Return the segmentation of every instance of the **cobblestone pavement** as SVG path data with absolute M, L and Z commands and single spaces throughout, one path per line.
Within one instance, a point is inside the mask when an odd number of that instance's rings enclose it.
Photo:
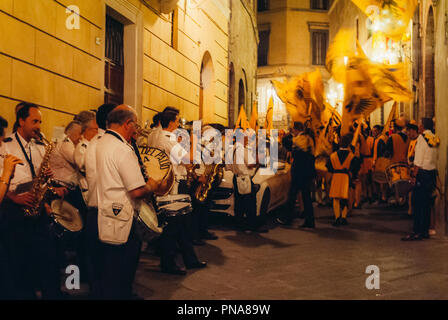
M 337 227 L 330 225 L 333 221 L 331 207 L 316 208 L 316 230 L 301 230 L 297 227 L 302 221 L 298 218 L 292 227 L 277 226 L 273 221 L 275 214 L 267 217 L 269 233 L 261 234 L 232 231 L 229 217 L 215 216 L 211 229 L 220 237 L 217 241 L 210 241 L 204 246 L 195 247 L 199 258 L 208 262 L 207 268 L 188 272 L 185 277 L 160 273 L 158 256 L 143 251 L 134 288 L 137 293 L 146 299 L 279 299 L 283 300 L 302 299 L 448 299 L 448 241 L 440 237 L 422 241 L 403 242 L 399 240 L 412 228 L 412 219 L 404 212 L 376 206 L 366 206 L 362 209 L 355 210 L 348 220 L 350 225 Z M 377 265 L 380 271 L 380 290 L 368 290 L 365 286 L 368 275 L 365 268 L 370 265 Z

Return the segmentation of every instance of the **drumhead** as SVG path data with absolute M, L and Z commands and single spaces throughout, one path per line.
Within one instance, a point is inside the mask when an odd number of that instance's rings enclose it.
M 174 194 L 176 195 L 171 195 L 156 197 L 156 202 L 158 206 L 171 203 L 178 202 L 191 202 L 191 198 L 190 195 L 186 194 Z
M 163 151 L 157 148 L 149 147 L 145 145 L 141 145 L 143 146 L 139 146 L 139 150 L 143 163 L 145 166 L 148 173 L 150 173 L 152 179 L 156 181 L 160 181 L 167 178 L 172 168 L 171 162 L 167 154 Z
M 159 211 L 167 216 L 178 216 L 187 214 L 191 212 L 192 211 L 192 207 L 190 203 L 184 202 L 174 202 L 176 203 L 172 203 L 159 207 Z
M 67 230 L 72 232 L 76 232 L 80 231 L 83 227 L 83 222 L 79 210 L 74 207 L 66 201 L 60 199 L 56 199 L 51 202 L 51 207 L 53 218 L 55 222 L 63 227 Z

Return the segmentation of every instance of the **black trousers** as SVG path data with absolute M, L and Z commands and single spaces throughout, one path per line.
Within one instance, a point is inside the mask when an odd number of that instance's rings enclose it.
M 118 300 L 131 299 L 132 295 L 132 288 L 137 268 L 141 247 L 141 241 L 137 235 L 136 228 L 136 221 L 134 220 L 131 229 L 129 237 L 127 242 L 121 245 L 115 245 L 103 243 L 101 245 L 101 257 L 100 272 L 101 294 L 101 299 L 112 300 Z
M 98 209 L 94 207 L 89 207 L 86 217 L 83 233 L 84 247 L 84 251 L 86 259 L 86 265 L 90 294 L 93 299 L 101 299 L 101 281 L 100 283 L 102 256 L 101 243 L 98 236 Z
M 9 201 L 5 201 L 2 207 L 2 219 L 1 223 L 3 231 L 1 235 L 4 248 L 4 253 L 8 262 L 9 276 L 14 288 L 12 295 L 13 299 L 36 299 L 35 291 L 36 287 L 42 289 L 42 299 L 60 299 L 62 296 L 60 288 L 61 283 L 60 278 L 61 258 L 59 254 L 59 241 L 52 233 L 49 227 L 50 223 L 50 218 L 44 214 L 37 217 L 24 217 L 21 207 Z
M 245 215 L 246 217 L 247 226 L 251 229 L 257 229 L 257 212 L 256 195 L 257 191 L 252 181 L 251 184 L 251 193 L 247 194 L 239 194 L 238 189 L 236 176 L 235 174 L 233 178 L 234 190 L 234 212 L 236 220 L 238 225 L 243 225 L 245 220 L 244 217 Z
M 8 300 L 16 298 L 14 284 L 11 278 L 12 272 L 9 261 L 8 262 L 7 252 L 2 239 L 0 239 L 0 300 Z
M 436 185 L 437 170 L 433 170 L 429 171 L 420 169 L 417 174 L 416 180 L 416 184 L 413 189 L 412 204 L 414 208 L 414 224 L 413 229 L 414 233 L 425 235 L 428 235 L 430 223 L 431 212 L 431 208 L 433 204 L 433 199 L 432 195 Z
M 298 193 L 301 191 L 304 208 L 304 224 L 314 226 L 314 210 L 312 204 L 311 194 L 311 190 L 312 180 L 302 181 L 300 184 L 296 183 L 292 180 L 288 196 L 288 200 L 286 205 L 285 212 L 283 218 L 284 221 L 290 223 L 294 219 L 295 209 L 295 205 Z
M 191 235 L 187 227 L 187 215 L 180 215 L 182 216 L 170 217 L 167 220 L 168 224 L 164 228 L 160 238 L 160 242 L 162 250 L 161 261 L 161 269 L 168 269 L 177 268 L 176 259 L 178 246 L 180 248 L 184 263 L 187 266 L 197 263 L 198 261 L 192 242 Z
M 194 240 L 198 240 L 204 237 L 208 232 L 208 218 L 210 210 L 211 204 L 210 200 L 207 199 L 202 203 L 192 198 L 193 211 L 191 214 L 187 215 L 188 227 L 191 233 L 191 238 Z

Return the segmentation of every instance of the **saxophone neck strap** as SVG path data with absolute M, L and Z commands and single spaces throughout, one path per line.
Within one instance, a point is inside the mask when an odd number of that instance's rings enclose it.
M 30 155 L 29 157 L 19 137 L 17 132 L 16 131 L 15 136 L 17 141 L 23 153 L 25 158 L 28 163 L 30 168 L 31 174 L 33 178 L 34 179 L 36 175 L 33 163 L 32 161 L 31 150 L 30 151 Z

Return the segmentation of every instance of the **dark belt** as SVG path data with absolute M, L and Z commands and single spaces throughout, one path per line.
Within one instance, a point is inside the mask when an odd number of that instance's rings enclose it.
M 349 174 L 349 173 L 347 169 L 343 169 L 341 170 L 333 170 L 333 173 L 338 173 Z
M 419 172 L 420 172 L 428 174 L 432 174 L 438 171 L 436 170 L 438 169 L 429 170 L 421 169 L 420 167 Z

